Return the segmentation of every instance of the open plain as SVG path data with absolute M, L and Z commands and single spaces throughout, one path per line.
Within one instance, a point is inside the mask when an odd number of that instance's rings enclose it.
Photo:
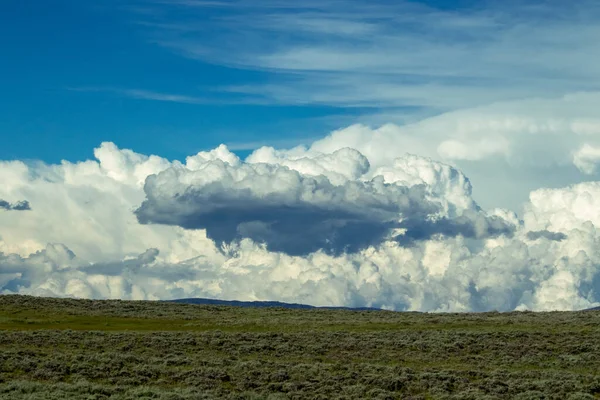
M 531 312 L 463 314 L 430 314 L 406 312 L 226 307 L 139 301 L 101 301 L 9 296 L 0 296 L 0 399 L 213 399 L 522 399 L 600 399 L 600 311 L 535 313 Z

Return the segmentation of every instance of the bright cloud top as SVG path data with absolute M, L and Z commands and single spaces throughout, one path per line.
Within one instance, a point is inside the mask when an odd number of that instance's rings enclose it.
M 105 298 L 162 299 L 185 297 L 209 297 L 246 300 L 277 300 L 322 305 L 369 306 L 401 310 L 446 311 L 536 309 L 580 309 L 600 303 L 600 236 L 595 228 L 600 222 L 600 183 L 590 182 L 559 189 L 542 189 L 532 192 L 521 221 L 514 212 L 498 209 L 483 211 L 472 199 L 469 178 L 452 166 L 408 153 L 388 162 L 358 147 L 319 151 L 340 132 L 309 147 L 290 150 L 260 149 L 243 162 L 223 146 L 188 157 L 185 163 L 140 154 L 105 143 L 95 150 L 96 160 L 56 165 L 2 161 L 0 197 L 10 205 L 25 200 L 32 205 L 26 213 L 0 209 L 0 291 L 8 293 Z

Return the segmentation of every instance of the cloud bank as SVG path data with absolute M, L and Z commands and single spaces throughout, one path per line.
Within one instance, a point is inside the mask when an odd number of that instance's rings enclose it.
M 308 147 L 289 150 L 262 148 L 242 161 L 224 146 L 188 157 L 184 162 L 143 155 L 105 142 L 95 150 L 95 160 L 49 165 L 41 163 L 1 162 L 0 169 L 4 183 L 0 188 L 0 198 L 27 198 L 34 206 L 28 213 L 0 212 L 0 292 L 95 298 L 158 299 L 197 297 L 248 300 L 276 300 L 321 305 L 368 306 L 398 310 L 451 311 L 580 309 L 600 304 L 600 236 L 596 228 L 600 222 L 600 182 L 588 182 L 555 189 L 533 190 L 521 216 L 504 209 L 483 210 L 473 199 L 470 180 L 454 166 L 412 154 L 401 154 L 389 162 L 367 146 L 345 147 L 328 152 L 324 144 L 331 143 L 339 132 Z

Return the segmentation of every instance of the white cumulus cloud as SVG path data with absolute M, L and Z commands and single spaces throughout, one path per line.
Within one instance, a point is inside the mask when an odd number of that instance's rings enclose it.
M 399 151 L 388 163 L 366 145 L 327 151 L 324 142 L 288 151 L 264 148 L 243 161 L 223 147 L 191 156 L 184 163 L 138 154 L 105 142 L 95 152 L 96 160 L 48 165 L 41 163 L 2 162 L 0 173 L 6 184 L 0 186 L 0 198 L 28 202 L 32 208 L 26 212 L 0 211 L 0 292 L 95 298 L 161 299 L 188 297 L 208 297 L 245 300 L 275 300 L 322 305 L 369 306 L 402 310 L 447 311 L 536 309 L 580 309 L 600 303 L 600 236 L 595 228 L 600 222 L 600 182 L 588 182 L 562 188 L 533 190 L 520 218 L 508 209 L 482 210 L 471 197 L 471 181 L 454 166 Z

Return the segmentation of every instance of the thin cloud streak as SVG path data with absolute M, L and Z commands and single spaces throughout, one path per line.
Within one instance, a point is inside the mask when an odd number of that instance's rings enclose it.
M 76 87 L 67 89 L 71 91 L 84 92 L 108 92 L 122 96 L 136 99 L 169 102 L 192 104 L 208 104 L 213 103 L 213 100 L 205 98 L 184 95 L 165 93 L 139 89 L 127 89 L 95 87 Z
M 232 151 L 237 151 L 254 150 L 266 146 L 273 146 L 279 148 L 290 148 L 298 146 L 306 145 L 307 143 L 311 143 L 317 140 L 317 137 L 310 137 L 306 138 L 302 137 L 300 138 L 294 138 L 275 140 L 261 140 L 242 142 L 229 142 L 225 143 L 228 149 Z
M 155 92 L 144 90 L 130 89 L 122 90 L 121 93 L 127 96 L 138 99 L 149 100 L 163 101 L 170 102 L 182 103 L 195 104 L 205 104 L 208 102 L 207 99 L 189 96 L 173 94 L 168 94 Z
M 208 96 L 204 97 L 160 92 L 150 90 L 131 88 L 94 87 L 70 87 L 66 90 L 77 92 L 104 92 L 111 93 L 118 96 L 141 100 L 178 103 L 184 104 L 203 105 L 218 105 L 241 104 L 258 105 L 267 103 L 264 100 L 245 96 L 245 99 L 241 94 L 225 99 L 212 97 Z M 213 90 L 212 94 L 215 94 Z

